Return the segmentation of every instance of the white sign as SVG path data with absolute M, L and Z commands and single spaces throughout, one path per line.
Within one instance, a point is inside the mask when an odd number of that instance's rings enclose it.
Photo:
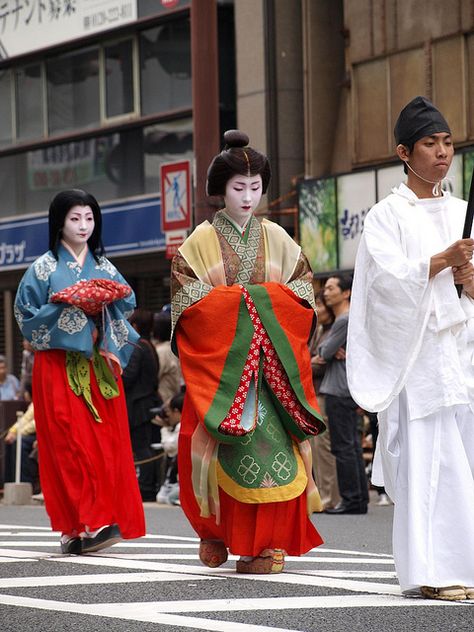
M 456 154 L 454 157 L 449 170 L 443 184 L 443 189 L 450 191 L 451 194 L 459 198 L 463 199 L 463 158 L 462 154 Z
M 380 169 L 377 170 L 377 191 L 378 201 L 379 201 L 389 195 L 394 187 L 398 187 L 401 183 L 406 181 L 406 176 L 403 169 L 403 165 L 401 162 L 396 165 Z
M 185 230 L 166 232 L 165 236 L 166 242 L 166 259 L 172 259 L 178 252 L 178 248 L 183 244 L 187 237 L 187 231 Z
M 381 200 L 391 193 L 392 188 L 397 187 L 403 182 L 406 182 L 407 177 L 403 169 L 403 163 L 400 162 L 399 164 L 377 170 L 377 186 L 378 200 Z M 456 154 L 453 159 L 451 166 L 446 177 L 443 181 L 443 189 L 450 191 L 455 197 L 463 198 L 463 161 L 462 154 Z
M 137 19 L 137 0 L 0 0 L 0 60 L 65 42 L 129 23 Z
M 375 190 L 375 171 L 368 171 L 337 177 L 338 232 L 339 254 L 339 269 L 350 269 L 354 267 L 355 259 L 364 224 L 365 217 L 376 201 Z

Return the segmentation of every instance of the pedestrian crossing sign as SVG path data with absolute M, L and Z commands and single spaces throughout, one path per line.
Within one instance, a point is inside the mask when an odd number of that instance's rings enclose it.
M 190 170 L 190 161 L 179 162 L 162 164 L 160 169 L 161 181 L 161 192 L 162 230 L 165 232 L 191 228 L 191 193 Z

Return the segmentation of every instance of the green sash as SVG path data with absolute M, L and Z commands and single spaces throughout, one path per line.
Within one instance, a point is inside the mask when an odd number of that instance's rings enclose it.
M 87 406 L 91 412 L 95 420 L 101 424 L 102 420 L 92 400 L 91 386 L 90 381 L 90 361 L 82 354 L 78 352 L 68 351 L 66 354 L 66 369 L 69 385 L 74 394 L 83 397 Z M 102 396 L 106 399 L 111 399 L 119 396 L 120 392 L 114 376 L 105 359 L 99 352 L 95 346 L 93 352 L 92 364 L 95 376 Z

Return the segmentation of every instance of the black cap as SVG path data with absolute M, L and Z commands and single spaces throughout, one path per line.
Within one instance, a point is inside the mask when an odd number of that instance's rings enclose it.
M 400 113 L 394 128 L 394 135 L 397 144 L 412 145 L 423 137 L 442 132 L 451 133 L 449 126 L 442 114 L 439 111 L 429 100 L 421 96 L 417 96 L 404 107 Z

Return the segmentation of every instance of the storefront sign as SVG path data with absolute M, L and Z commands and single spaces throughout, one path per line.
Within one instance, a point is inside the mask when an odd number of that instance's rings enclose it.
M 161 251 L 165 250 L 165 236 L 161 228 L 161 208 L 160 197 L 154 196 L 124 202 L 119 204 L 102 204 L 103 229 L 102 233 L 107 256 L 125 255 Z M 40 255 L 46 251 L 48 246 L 48 224 L 47 215 L 18 219 L 12 219 L 0 222 L 0 271 L 25 268 Z
M 48 190 L 55 191 L 73 186 L 79 186 L 84 183 L 89 183 L 103 179 L 106 174 L 106 159 L 115 146 L 119 145 L 120 139 L 119 134 L 112 134 L 108 136 L 81 140 L 47 147 L 27 153 L 27 163 L 28 185 L 30 191 Z
M 363 229 L 365 217 L 376 201 L 375 178 L 375 171 L 351 174 L 337 178 L 338 235 L 339 245 L 339 269 L 353 269 L 358 247 Z
M 393 165 L 327 178 L 305 180 L 299 185 L 298 198 L 301 244 L 315 274 L 322 275 L 337 270 L 351 270 L 354 266 L 359 242 L 363 231 L 365 218 L 374 204 L 387 196 L 406 179 L 401 162 Z M 443 182 L 443 189 L 457 197 L 467 199 L 474 166 L 474 151 L 455 154 L 449 172 Z
M 0 0 L 0 60 L 48 47 L 126 24 L 137 20 L 137 0 Z

